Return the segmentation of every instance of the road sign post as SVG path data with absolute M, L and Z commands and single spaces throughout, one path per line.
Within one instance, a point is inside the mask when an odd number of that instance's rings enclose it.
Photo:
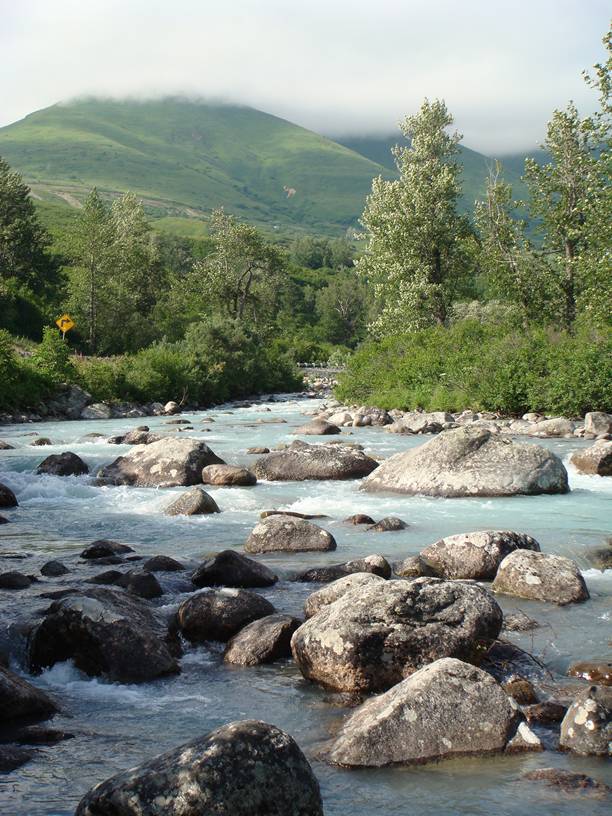
M 55 321 L 62 333 L 62 339 L 65 340 L 65 336 L 67 332 L 74 328 L 75 324 L 70 315 L 64 314 L 59 318 Z

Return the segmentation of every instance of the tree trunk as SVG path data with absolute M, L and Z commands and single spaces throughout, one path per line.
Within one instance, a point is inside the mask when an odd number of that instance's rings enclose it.
M 96 353 L 97 342 L 96 331 L 96 267 L 95 262 L 92 258 L 90 265 L 90 275 L 89 320 L 90 324 L 89 329 L 89 341 L 90 351 L 92 355 Z
M 564 299 L 564 322 L 566 330 L 571 331 L 576 317 L 576 303 L 574 274 L 575 244 L 574 240 L 566 239 L 564 243 L 565 245 L 565 275 L 563 283 Z

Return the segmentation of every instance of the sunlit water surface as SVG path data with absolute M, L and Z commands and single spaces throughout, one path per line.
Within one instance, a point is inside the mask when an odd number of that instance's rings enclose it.
M 129 449 L 84 436 L 94 431 L 109 436 L 145 423 L 153 430 L 177 431 L 162 418 L 44 423 L 0 427 L 0 437 L 17 447 L 0 453 L 0 479 L 14 490 L 21 506 L 5 513 L 12 523 L 0 527 L 0 568 L 34 573 L 49 558 L 60 558 L 72 567 L 83 545 L 101 536 L 131 544 L 139 555 L 165 554 L 191 560 L 230 547 L 240 548 L 263 509 L 280 508 L 327 515 L 318 522 L 332 532 L 339 548 L 330 554 L 280 554 L 262 559 L 284 579 L 263 594 L 281 611 L 299 614 L 306 595 L 316 587 L 289 582 L 292 570 L 378 553 L 392 560 L 402 559 L 442 536 L 479 529 L 515 529 L 535 536 L 545 551 L 575 558 L 583 570 L 592 597 L 588 603 L 564 608 L 500 597 L 503 609 L 521 609 L 544 624 L 536 632 L 511 636 L 517 644 L 535 653 L 553 673 L 563 674 L 573 659 L 603 659 L 609 654 L 612 572 L 601 573 L 588 565 L 587 550 L 602 545 L 611 531 L 612 479 L 578 475 L 568 464 L 572 493 L 562 496 L 454 499 L 363 494 L 355 482 L 260 483 L 254 488 L 209 488 L 223 513 L 206 517 L 166 517 L 162 510 L 182 491 L 90 486 L 87 478 L 35 476 L 35 468 L 48 454 L 72 450 L 88 463 L 92 472 Z M 255 718 L 276 724 L 293 735 L 310 759 L 321 784 L 326 815 L 355 814 L 526 814 L 603 814 L 610 803 L 580 794 L 568 795 L 520 779 L 525 770 L 553 765 L 588 773 L 612 785 L 612 772 L 607 762 L 550 752 L 520 756 L 450 761 L 424 767 L 350 771 L 327 767 L 316 755 L 349 711 L 339 699 L 305 682 L 290 660 L 259 668 L 230 668 L 221 662 L 221 648 L 196 647 L 185 651 L 180 676 L 131 687 L 83 677 L 69 664 L 59 664 L 36 680 L 59 699 L 64 710 L 52 723 L 76 735 L 74 739 L 41 750 L 33 761 L 0 779 L 0 812 L 17 816 L 69 816 L 86 789 L 109 776 L 234 719 Z M 248 464 L 256 459 L 245 452 L 251 446 L 271 446 L 293 440 L 292 432 L 317 402 L 291 399 L 244 408 L 227 407 L 180 417 L 193 420 L 195 430 L 187 434 L 204 439 L 226 462 Z M 359 428 L 344 438 L 362 443 L 371 454 L 382 457 L 423 443 L 427 438 L 394 436 L 378 428 Z M 344 518 L 359 511 L 377 519 L 392 513 L 410 525 L 402 532 L 375 534 L 341 523 Z M 157 602 L 170 614 L 187 588 L 180 574 L 157 574 L 168 593 Z M 5 623 L 25 617 L 20 593 L 0 590 Z M 542 441 L 566 460 L 582 441 Z M 35 585 L 43 591 L 71 584 L 68 576 Z M 33 431 L 52 440 L 52 447 L 31 447 Z M 106 568 L 80 567 L 94 573 Z

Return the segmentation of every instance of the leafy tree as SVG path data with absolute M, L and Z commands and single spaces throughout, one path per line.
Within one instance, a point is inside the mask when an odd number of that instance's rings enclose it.
M 316 308 L 324 339 L 332 343 L 353 345 L 363 337 L 367 316 L 367 290 L 365 284 L 356 278 L 355 273 L 347 272 L 337 274 L 332 277 L 326 287 L 317 293 L 316 302 Z
M 410 147 L 395 147 L 394 154 L 400 176 L 399 180 L 387 181 L 380 177 L 375 179 L 362 218 L 368 243 L 365 253 L 357 263 L 358 270 L 372 285 L 379 312 L 372 329 L 380 335 L 396 333 L 399 327 L 411 330 L 430 323 L 445 324 L 451 296 L 466 266 L 462 238 L 467 235 L 467 223 L 457 212 L 457 203 L 461 192 L 460 177 L 461 170 L 457 158 L 460 134 L 446 132 L 453 120 L 443 101 L 425 101 L 418 114 L 407 118 L 401 126 L 402 133 L 410 142 Z
M 221 209 L 213 213 L 211 221 L 211 234 L 214 241 L 214 249 L 208 256 L 194 264 L 192 278 L 194 289 L 205 295 L 212 309 L 216 309 L 233 319 L 258 321 L 268 319 L 272 316 L 276 299 L 276 288 L 286 264 L 284 255 L 280 249 L 267 242 L 256 228 L 240 223 Z

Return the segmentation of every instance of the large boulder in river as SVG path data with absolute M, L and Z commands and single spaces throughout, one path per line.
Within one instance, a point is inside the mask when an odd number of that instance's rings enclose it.
M 70 451 L 59 454 L 55 454 L 49 456 L 41 462 L 37 469 L 37 474 L 47 474 L 59 476 L 75 476 L 87 474 L 89 472 L 89 468 L 85 462 L 76 454 Z
M 0 664 L 0 724 L 6 723 L 17 720 L 42 720 L 53 716 L 57 711 L 57 707 L 53 700 L 44 692 Z
M 357 479 L 368 475 L 378 466 L 378 462 L 366 455 L 363 451 L 342 445 L 311 445 L 303 444 L 298 447 L 291 446 L 281 451 L 275 451 L 260 458 L 256 463 L 253 470 L 257 478 L 272 481 L 336 480 Z
M 438 576 L 450 579 L 493 579 L 502 560 L 511 552 L 519 548 L 537 551 L 541 551 L 537 541 L 527 534 L 510 531 L 489 530 L 453 535 L 441 539 L 422 550 L 421 556 L 433 569 Z
M 324 816 L 319 786 L 308 762 L 293 739 L 277 727 L 258 721 L 241 721 L 228 724 L 130 770 L 118 774 L 91 789 L 78 805 L 75 816 L 225 816 Z
M 427 434 L 438 433 L 446 426 L 454 422 L 453 416 L 445 412 L 424 412 L 412 411 L 404 415 L 386 428 L 388 432 L 399 434 Z
M 204 560 L 195 571 L 192 576 L 193 583 L 199 587 L 225 586 L 239 588 L 251 588 L 272 586 L 279 578 L 266 566 L 233 550 L 225 550 Z
M 563 417 L 557 417 L 536 422 L 528 432 L 528 435 L 543 438 L 550 438 L 572 436 L 576 426 L 574 422 Z
M 496 680 L 483 670 L 453 658 L 444 658 L 424 667 L 383 694 L 367 701 L 350 716 L 332 746 L 328 759 L 334 763 L 346 766 L 377 767 L 396 764 L 419 764 L 457 756 L 489 754 L 504 751 L 520 728 L 524 748 L 541 749 L 540 741 L 521 720 L 517 705 L 510 700 Z
M 9 487 L 2 483 L 0 483 L 0 507 L 5 508 L 10 508 L 18 506 L 18 502 L 14 493 Z
M 561 605 L 584 601 L 589 598 L 588 590 L 577 564 L 569 558 L 521 549 L 517 549 L 504 558 L 500 565 L 492 586 L 493 591 L 527 599 L 545 601 Z
M 257 478 L 251 471 L 244 467 L 225 464 L 213 464 L 204 468 L 202 472 L 202 480 L 204 484 L 224 486 L 252 486 L 256 484 Z
M 571 464 L 575 466 L 578 471 L 582 473 L 603 476 L 612 476 L 612 441 L 602 440 L 597 441 L 590 447 L 574 452 L 570 459 Z
M 367 587 L 376 583 L 384 582 L 386 579 L 372 573 L 366 572 L 356 572 L 358 573 L 349 574 L 335 580 L 324 587 L 308 596 L 304 605 L 304 613 L 306 618 L 309 618 L 316 614 L 323 608 L 336 601 L 348 592 L 358 588 Z
M 34 671 L 39 671 L 60 662 L 72 659 L 78 669 L 91 676 L 103 675 L 111 680 L 128 683 L 149 681 L 157 677 L 176 673 L 180 670 L 175 655 L 179 648 L 169 640 L 167 630 L 154 616 L 153 612 L 145 602 L 122 591 L 103 587 L 97 587 L 86 591 L 77 591 L 52 603 L 43 620 L 31 632 L 29 643 L 29 664 Z
M 338 426 L 323 419 L 316 419 L 298 428 L 292 433 L 296 435 L 333 435 L 338 434 L 342 431 Z
M 183 635 L 191 642 L 198 643 L 209 641 L 217 641 L 226 642 L 245 626 L 253 621 L 275 613 L 275 607 L 262 596 L 244 589 L 225 589 L 216 590 L 212 589 L 196 593 L 183 602 L 179 607 L 177 614 L 177 623 Z
M 131 451 L 100 470 L 98 475 L 103 483 L 119 485 L 131 485 L 139 487 L 163 487 L 188 486 L 201 483 L 201 473 L 203 468 L 210 464 L 224 464 L 222 460 L 203 442 L 187 437 L 167 437 L 147 445 L 136 445 Z
M 481 586 L 432 578 L 419 578 L 411 581 L 405 580 L 378 582 L 349 591 L 333 603 L 323 608 L 296 631 L 292 640 L 292 653 L 304 677 L 336 690 L 352 692 L 382 691 L 399 682 L 425 665 L 442 657 L 452 657 L 475 662 L 497 636 L 502 626 L 502 612 L 493 597 Z
M 257 620 L 249 624 L 238 632 L 229 642 L 224 653 L 224 661 L 231 664 L 246 666 L 260 665 L 291 656 L 291 649 L 290 644 L 293 633 L 302 624 L 299 619 L 284 614 L 273 614 Z
M 202 488 L 198 486 L 194 486 L 189 490 L 182 494 L 164 510 L 165 515 L 175 516 L 180 515 L 198 515 L 216 513 L 220 512 L 218 505 L 211 495 Z
M 594 412 L 589 412 L 585 414 L 585 418 L 584 429 L 586 433 L 593 434 L 597 436 L 607 435 L 612 433 L 612 414 L 598 411 Z
M 345 576 L 357 573 L 369 573 L 390 579 L 392 572 L 391 565 L 382 555 L 372 554 L 360 559 L 354 559 L 344 563 L 310 568 L 299 573 L 294 577 L 294 581 L 329 583 Z
M 385 461 L 362 482 L 361 488 L 370 491 L 385 491 L 446 497 L 481 496 L 500 496 L 522 494 L 565 493 L 569 490 L 567 472 L 561 460 L 552 452 L 540 446 L 527 443 L 519 443 L 483 428 L 471 425 L 443 432 L 422 446 L 394 455 Z
M 286 515 L 271 515 L 260 521 L 252 530 L 245 544 L 245 551 L 252 553 L 259 553 L 283 551 L 288 552 L 317 551 L 328 551 L 336 549 L 336 542 L 331 534 L 314 524 L 306 520 Z
M 561 724 L 560 743 L 561 749 L 584 755 L 612 756 L 612 689 L 601 686 L 592 686 L 579 694 L 568 710 Z

